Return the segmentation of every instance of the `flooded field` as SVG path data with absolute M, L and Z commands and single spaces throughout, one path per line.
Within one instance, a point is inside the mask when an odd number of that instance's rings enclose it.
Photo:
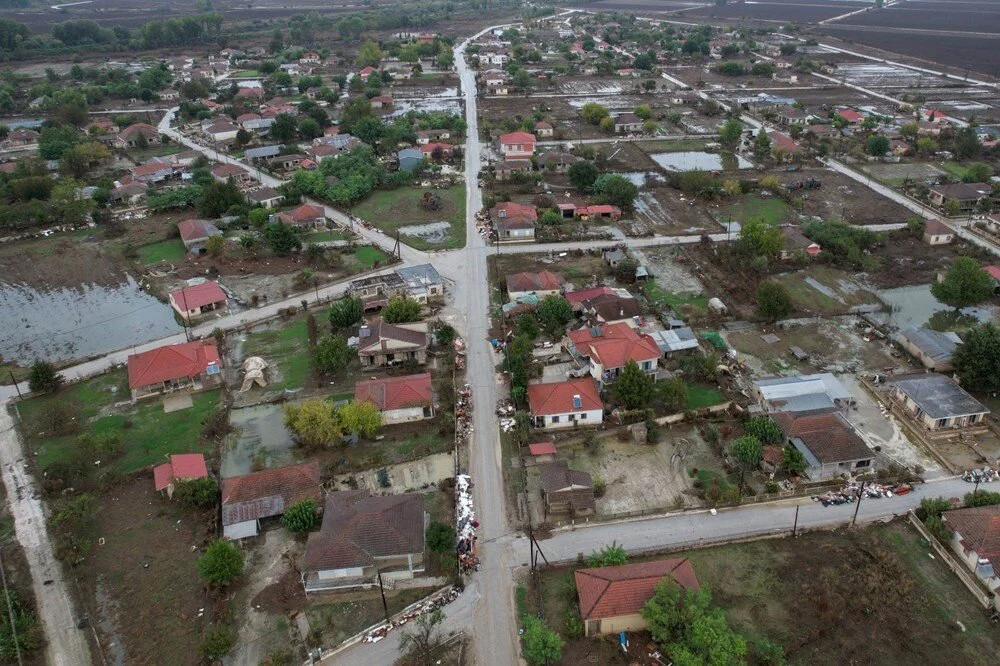
M 281 404 L 265 404 L 230 411 L 230 422 L 234 429 L 227 442 L 222 458 L 220 473 L 223 478 L 242 475 L 256 471 L 284 466 L 297 462 L 294 442 L 290 432 L 283 426 L 283 410 Z
M 731 170 L 753 168 L 753 163 L 740 155 L 725 155 L 700 151 L 683 151 L 679 152 L 658 153 L 649 155 L 658 165 L 669 171 L 706 170 L 710 171 L 717 170 Z
M 78 286 L 42 289 L 22 284 L 0 283 L 0 354 L 3 358 L 23 364 L 29 364 L 38 358 L 53 361 L 68 361 L 103 354 L 181 332 L 182 328 L 175 320 L 172 309 L 141 289 L 131 276 L 126 276 L 125 281 L 116 285 L 82 284 Z
M 998 307 L 990 305 L 964 308 L 958 311 L 938 301 L 930 292 L 930 285 L 916 285 L 883 290 L 877 292 L 881 299 L 892 308 L 890 313 L 879 313 L 880 317 L 885 317 L 888 324 L 900 328 L 926 326 L 939 330 L 948 330 L 958 327 L 963 327 L 980 322 L 992 321 L 998 315 Z

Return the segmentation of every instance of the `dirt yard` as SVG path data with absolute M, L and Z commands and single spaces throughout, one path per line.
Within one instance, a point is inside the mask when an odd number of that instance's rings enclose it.
M 575 252 L 563 257 L 545 254 L 501 254 L 497 256 L 491 255 L 488 260 L 491 286 L 506 285 L 505 276 L 519 272 L 538 272 L 544 270 L 559 273 L 568 281 L 574 283 L 574 287 L 578 289 L 591 284 L 595 278 L 602 280 L 609 275 L 609 269 L 598 253 L 582 253 L 579 257 Z M 608 246 L 614 245 L 614 241 L 609 241 Z
M 809 168 L 790 173 L 784 172 L 773 172 L 784 183 L 814 178 L 822 182 L 821 189 L 804 191 L 793 198 L 793 207 L 802 214 L 816 217 L 826 220 L 845 220 L 853 224 L 881 224 L 905 222 L 913 214 L 904 207 L 839 173 L 826 169 L 815 169 Z
M 888 233 L 885 242 L 880 251 L 883 261 L 883 269 L 865 275 L 865 281 L 883 289 L 920 284 L 927 284 L 934 281 L 939 271 L 947 269 L 955 258 L 962 256 L 970 256 L 980 259 L 985 263 L 992 263 L 991 256 L 978 246 L 958 239 L 954 244 L 933 247 L 923 243 L 921 239 L 904 230 Z
M 788 663 L 814 665 L 925 663 L 991 664 L 1000 643 L 1000 637 L 964 586 L 939 560 L 928 557 L 930 550 L 911 526 L 899 519 L 891 524 L 846 531 L 806 533 L 798 538 L 757 541 L 670 554 L 690 558 L 701 585 L 712 590 L 714 604 L 726 611 L 730 623 L 744 635 L 751 647 L 764 637 L 783 646 Z M 542 570 L 538 578 L 541 590 L 529 589 L 529 610 L 535 610 L 536 592 L 540 592 L 542 613 L 551 626 L 565 636 L 567 609 L 578 607 L 570 567 Z M 564 651 L 564 663 L 644 663 L 649 633 L 630 634 L 631 654 L 610 648 L 608 639 L 572 639 Z M 632 559 L 641 562 L 663 556 Z

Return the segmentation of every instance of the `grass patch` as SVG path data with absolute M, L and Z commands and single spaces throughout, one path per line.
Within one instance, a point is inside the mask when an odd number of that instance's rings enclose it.
M 797 310 L 811 314 L 830 315 L 845 315 L 853 306 L 879 303 L 878 296 L 860 287 L 853 281 L 852 276 L 844 271 L 826 266 L 812 265 L 805 272 L 785 273 L 772 278 L 786 287 Z M 825 293 L 805 280 L 811 278 L 826 288 L 831 293 Z
M 170 143 L 151 146 L 144 149 L 133 149 L 129 151 L 129 155 L 134 159 L 141 162 L 153 157 L 159 157 L 176 154 L 183 151 L 185 147 L 175 143 Z
M 54 463 L 72 461 L 77 447 L 77 435 L 49 436 L 43 431 L 44 415 L 57 403 L 66 403 L 74 409 L 81 426 L 80 431 L 96 434 L 119 433 L 124 441 L 125 453 L 111 463 L 114 469 L 126 473 L 163 461 L 165 454 L 181 452 L 211 452 L 212 446 L 199 443 L 201 424 L 204 418 L 218 406 L 219 390 L 193 394 L 193 407 L 165 415 L 161 401 L 144 401 L 112 414 L 100 416 L 103 410 L 130 398 L 123 368 L 73 385 L 55 394 L 35 397 L 17 404 L 24 423 L 25 436 L 32 444 L 38 465 L 43 469 Z
M 157 263 L 163 261 L 174 263 L 181 261 L 184 257 L 187 251 L 182 241 L 178 238 L 174 238 L 141 246 L 137 248 L 138 252 L 138 261 L 145 265 Z
M 336 646 L 352 636 L 384 620 L 385 616 L 379 590 L 365 592 L 354 592 L 336 596 L 345 597 L 344 601 L 311 605 L 305 611 L 311 627 L 322 634 L 324 646 Z M 427 589 L 404 589 L 396 591 L 386 590 L 386 601 L 390 615 L 398 612 L 407 606 L 425 597 L 431 591 Z
M 240 70 L 232 74 L 233 77 L 253 77 L 260 76 L 260 72 L 256 69 L 247 69 L 243 70 Z
M 321 231 L 312 233 L 305 237 L 305 241 L 310 243 L 336 241 L 346 240 L 347 236 L 343 231 L 337 230 L 330 230 L 328 231 Z
M 634 142 L 636 146 L 647 153 L 694 151 L 703 150 L 707 142 L 706 140 L 696 139 L 680 139 L 676 140 L 663 140 Z
M 380 249 L 372 246 L 358 246 L 354 252 L 353 259 L 360 267 L 366 269 L 374 267 L 377 264 L 382 265 L 389 259 L 388 255 Z
M 667 307 L 678 311 L 696 313 L 703 313 L 707 311 L 709 298 L 701 294 L 696 294 L 688 292 L 673 292 L 659 286 L 654 279 L 648 279 L 643 288 L 646 296 L 659 307 Z
M 306 321 L 304 317 L 300 317 L 284 328 L 265 330 L 248 334 L 244 349 L 244 358 L 251 356 L 260 356 L 269 362 L 278 379 L 267 386 L 268 391 L 302 388 L 312 373 L 308 344 Z M 318 314 L 317 323 L 323 320 L 324 315 Z
M 778 224 L 788 221 L 794 214 L 793 209 L 778 197 L 762 197 L 754 195 L 748 195 L 738 202 L 720 210 L 716 217 L 722 224 L 731 220 L 739 222 L 744 222 L 748 220 L 760 219 L 769 224 Z
M 698 384 L 688 384 L 687 387 L 688 396 L 687 401 L 687 409 L 697 409 L 716 405 L 726 401 L 726 397 L 714 387 Z
M 444 221 L 450 224 L 445 236 L 432 242 L 421 236 L 402 234 L 402 238 L 408 245 L 421 250 L 460 248 L 465 245 L 465 185 L 457 185 L 450 188 L 430 190 L 441 198 L 441 208 L 435 211 L 424 210 L 420 205 L 426 189 L 408 187 L 374 192 L 352 209 L 353 213 L 368 221 L 391 236 L 401 227 L 414 226 Z

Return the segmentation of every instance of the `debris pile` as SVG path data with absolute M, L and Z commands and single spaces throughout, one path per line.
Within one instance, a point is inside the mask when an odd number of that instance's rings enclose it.
M 487 213 L 484 211 L 480 211 L 475 214 L 477 232 L 485 239 L 488 241 L 492 233 L 492 225 Z
M 456 423 L 457 432 L 455 436 L 459 439 L 465 438 L 471 435 L 473 430 L 472 415 L 472 405 L 471 388 L 469 384 L 465 384 L 458 392 L 455 405 Z
M 461 474 L 456 477 L 457 534 L 456 552 L 458 557 L 460 573 L 467 574 L 479 569 L 479 563 L 476 544 L 477 540 L 476 531 L 479 525 L 475 518 L 471 491 L 473 484 L 469 475 Z
M 896 495 L 903 495 L 908 493 L 913 489 L 909 484 L 901 483 L 885 485 L 874 483 L 860 484 L 852 481 L 839 491 L 830 491 L 822 495 L 815 495 L 810 498 L 814 501 L 819 502 L 825 506 L 838 505 L 856 502 L 859 496 L 868 499 L 890 498 Z
M 516 411 L 516 409 L 512 401 L 507 398 L 502 398 L 498 401 L 495 414 L 499 417 L 499 424 L 502 431 L 506 433 L 513 431 L 515 427 L 516 423 L 513 417 Z
M 364 635 L 362 641 L 366 643 L 376 643 L 383 639 L 393 629 L 401 626 L 423 614 L 450 603 L 460 596 L 460 592 L 454 588 L 449 588 L 427 598 L 424 602 L 412 609 L 405 612 L 388 624 L 382 624 Z
M 972 469 L 962 474 L 962 480 L 971 483 L 988 483 L 1000 480 L 1000 473 L 989 467 L 985 467 L 981 469 Z

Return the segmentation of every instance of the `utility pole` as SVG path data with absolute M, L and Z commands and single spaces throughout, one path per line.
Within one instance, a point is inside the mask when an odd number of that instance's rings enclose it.
M 386 623 L 391 625 L 390 617 L 384 592 L 384 588 L 382 576 L 380 571 L 377 571 L 377 576 L 382 600 Z
M 9 376 L 10 374 L 11 381 L 15 388 L 17 392 L 19 399 L 24 399 L 19 389 L 18 383 L 13 374 L 12 371 L 9 371 Z
M 797 504 L 795 508 L 795 515 L 793 525 L 792 536 L 793 538 L 797 536 L 797 525 L 799 514 L 800 505 Z
M 857 517 L 863 497 L 864 490 L 867 482 L 862 482 L 861 486 L 857 493 L 857 502 L 853 516 L 850 525 L 852 528 L 856 523 Z

